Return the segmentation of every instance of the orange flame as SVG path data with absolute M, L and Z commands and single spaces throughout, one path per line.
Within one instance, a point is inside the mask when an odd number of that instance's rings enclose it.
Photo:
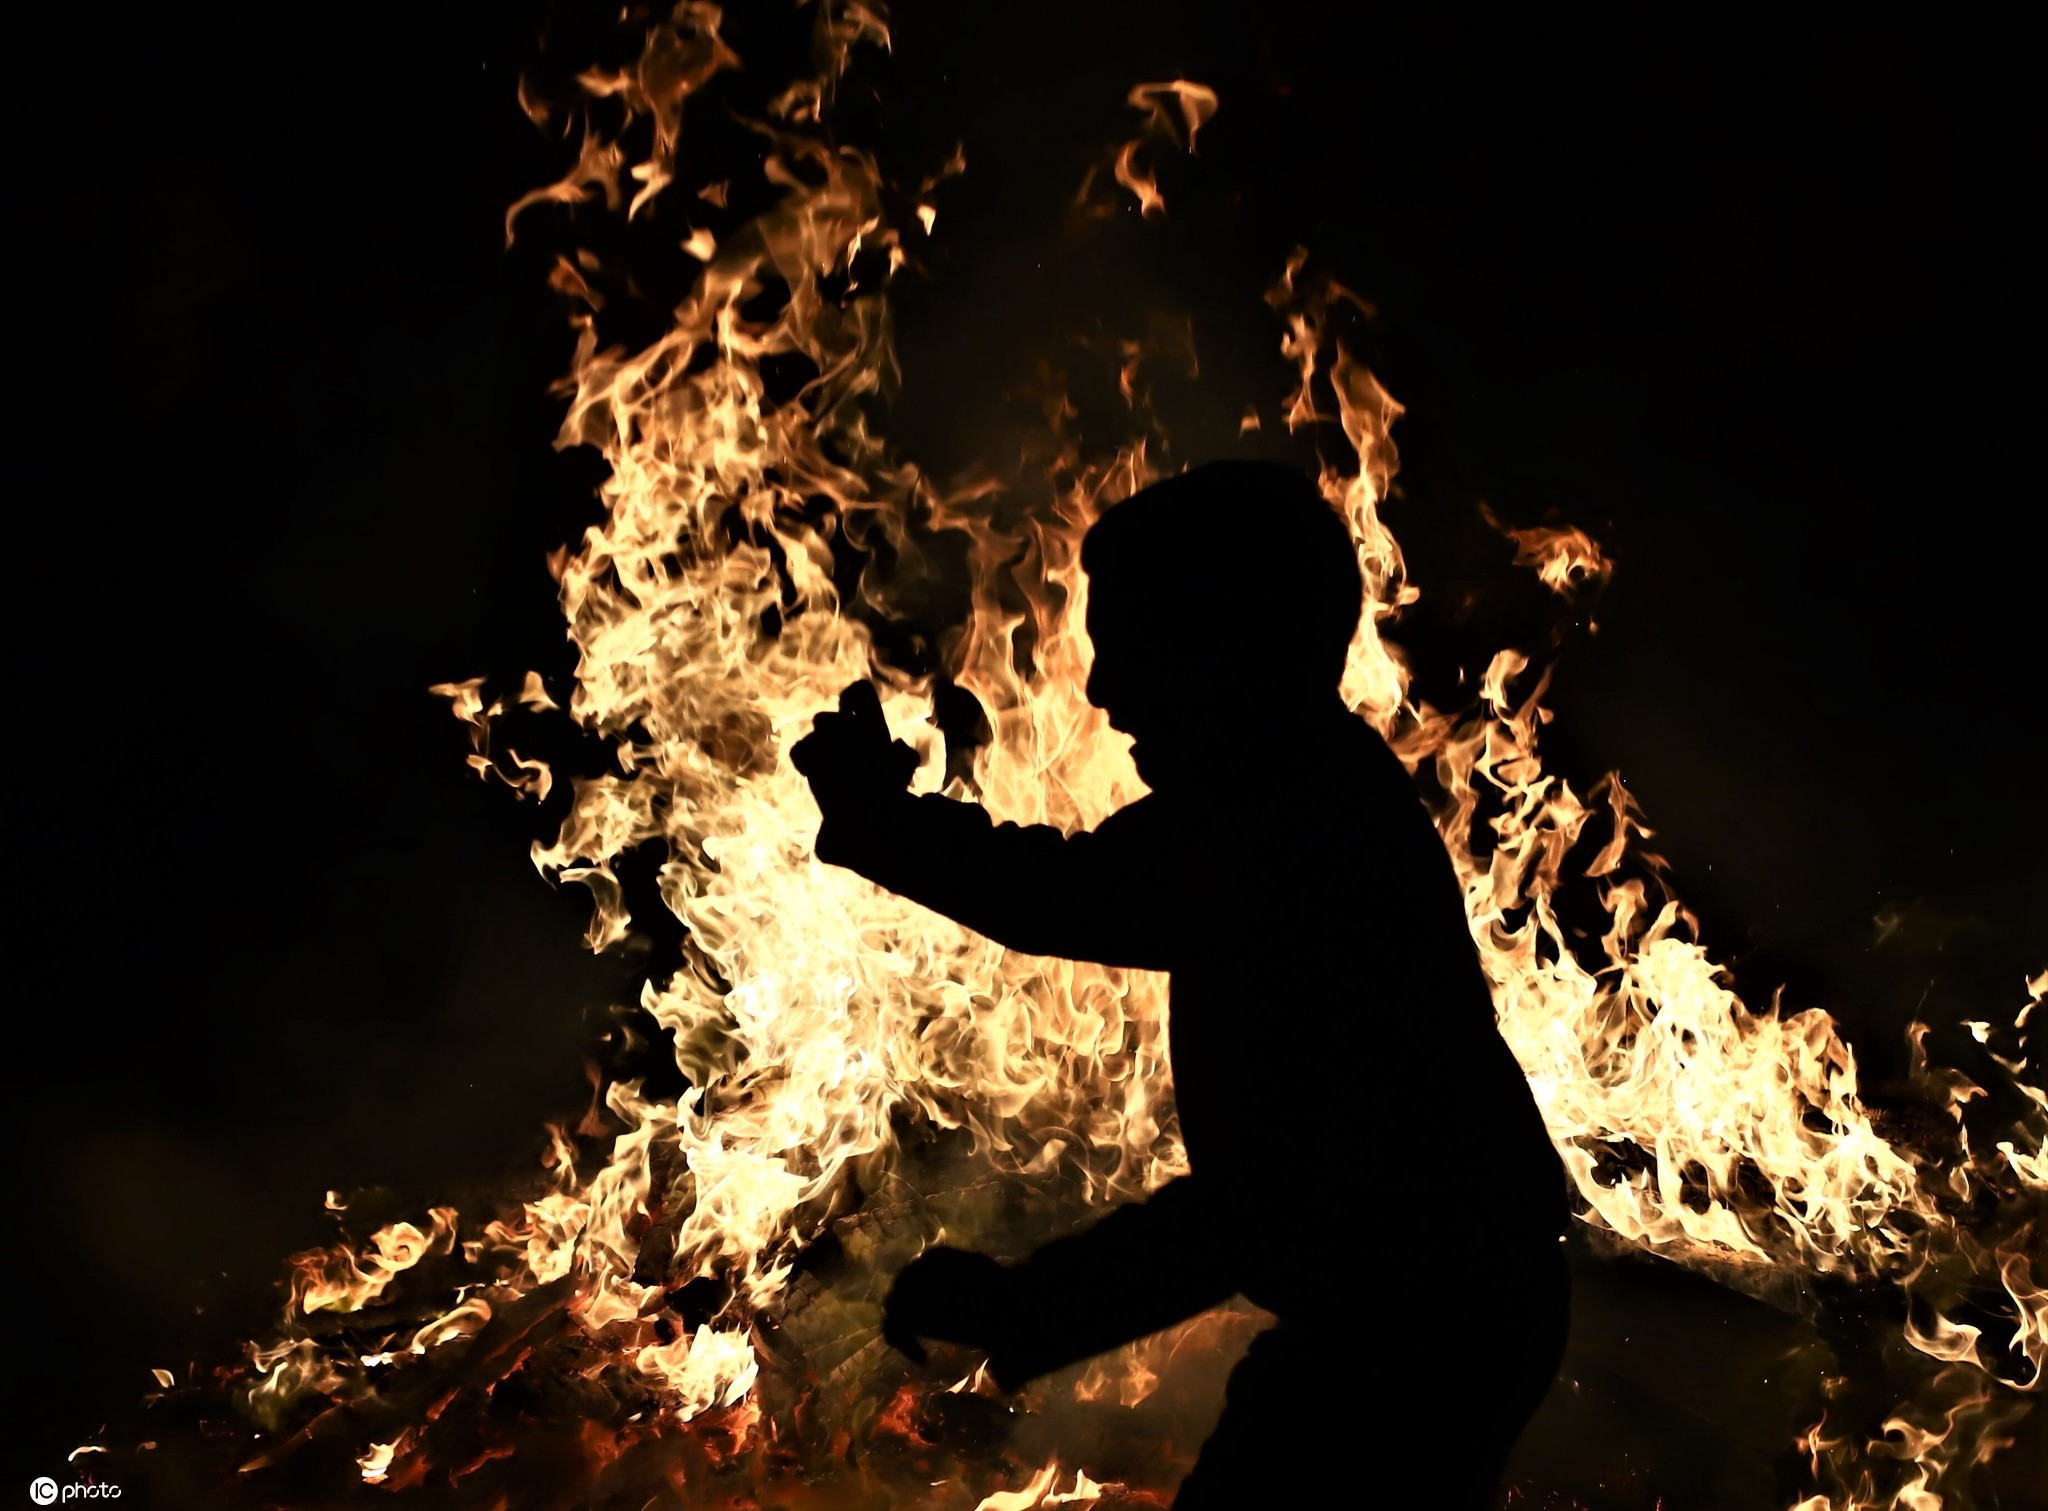
M 588 1179 L 558 1132 L 552 1188 L 462 1245 L 497 1281 L 379 1349 L 354 1355 L 303 1330 L 313 1312 L 357 1313 L 457 1234 L 453 1210 L 297 1259 L 289 1333 L 252 1353 L 249 1409 L 274 1428 L 303 1396 L 366 1400 L 367 1371 L 465 1339 L 555 1287 L 599 1363 L 660 1403 L 658 1423 L 716 1422 L 727 1456 L 793 1428 L 763 1408 L 764 1326 L 790 1307 L 799 1255 L 856 1197 L 901 1176 L 899 1130 L 912 1123 L 961 1134 L 985 1173 L 1068 1183 L 1095 1204 L 1134 1197 L 1184 1170 L 1165 1058 L 1163 980 L 1149 973 L 1016 955 L 811 857 L 818 813 L 786 752 L 848 682 L 878 677 L 890 725 L 920 756 L 914 787 L 981 801 L 997 819 L 1089 827 L 1143 791 L 1125 748 L 1090 705 L 1080 538 L 1101 511 L 1155 475 L 1145 445 L 1084 464 L 1053 397 L 1044 452 L 1010 484 L 939 485 L 889 449 L 866 402 L 895 381 L 884 288 L 862 288 L 864 250 L 905 266 L 894 196 L 872 158 L 829 137 L 829 89 L 859 45 L 888 41 L 878 12 L 851 4 L 820 7 L 823 74 L 783 92 L 757 130 L 774 204 L 721 237 L 693 227 L 685 247 L 704 266 L 661 337 L 638 351 L 601 345 L 595 263 L 557 265 L 578 335 L 558 446 L 593 446 L 607 462 L 602 521 L 549 561 L 578 664 L 567 690 L 528 673 L 510 703 L 474 679 L 436 687 L 471 731 L 471 767 L 539 800 L 554 787 L 548 766 L 493 745 L 493 723 L 511 707 L 560 712 L 612 743 L 615 770 L 573 780 L 569 814 L 533 862 L 593 894 L 589 946 L 603 950 L 632 930 L 618 868 L 632 851 L 659 848 L 662 902 L 688 929 L 683 968 L 645 983 L 640 1004 L 671 1035 L 690 1090 L 672 1102 L 619 1082 L 603 1098 L 622 1131 Z M 1338 306 L 1371 307 L 1294 254 L 1268 296 L 1295 381 L 1280 410 L 1290 431 L 1337 432 L 1349 456 L 1325 465 L 1321 488 L 1350 524 L 1370 597 L 1341 691 L 1430 785 L 1505 1036 L 1525 1070 L 1590 1224 L 1626 1242 L 1757 1289 L 1777 1275 L 1818 1272 L 1909 1288 L 1924 1301 L 1904 1340 L 1945 1366 L 1922 1400 L 1896 1411 L 1873 1440 L 1818 1424 L 1803 1440 L 1816 1477 L 1840 1487 L 1798 1509 L 1938 1505 L 1944 1480 L 1995 1449 L 2019 1389 L 2039 1389 L 2048 1343 L 2043 1297 L 2019 1237 L 1988 1252 L 1962 1232 L 1926 1165 L 1880 1135 L 1861 1099 L 1854 1054 L 1825 1012 L 1755 1010 L 1738 997 L 1639 839 L 1649 834 L 1618 776 L 1582 794 L 1542 764 L 1548 674 L 1511 649 L 1494 656 L 1472 707 L 1443 711 L 1417 699 L 1384 627 L 1419 596 L 1379 511 L 1398 462 L 1390 431 L 1402 408 L 1333 333 Z M 738 60 L 720 38 L 718 8 L 688 0 L 650 28 L 636 64 L 584 74 L 583 138 L 572 168 L 511 206 L 506 227 L 549 204 L 645 216 L 676 182 L 689 102 Z M 839 558 L 877 543 L 912 562 L 922 531 L 964 534 L 973 600 L 945 643 L 949 676 L 986 710 L 992 737 L 950 770 L 931 683 L 884 665 L 867 625 L 893 584 L 871 573 L 845 598 Z M 1219 104 L 1208 88 L 1181 79 L 1131 91 L 1144 124 L 1114 158 L 1114 176 L 1148 217 L 1164 210 L 1149 154 L 1193 146 Z M 1612 565 L 1582 530 L 1511 530 L 1519 561 L 1562 595 L 1598 585 Z M 1987 1360 L 1986 1332 L 1933 1304 L 1971 1276 L 1996 1276 L 2028 1375 Z M 1173 1360 L 1171 1339 L 1091 1368 L 1073 1386 L 1083 1400 L 1146 1401 Z M 2038 1093 L 2028 1122 L 1962 1178 L 2039 1192 L 2048 1155 Z M 1021 1489 L 988 1492 L 979 1511 L 1092 1502 L 1105 1487 L 1051 1461 Z M 1557 898 L 1594 885 L 1608 925 L 1592 947 L 1571 940 Z M 365 1481 L 397 1480 L 424 1437 L 400 1435 L 358 1458 Z M 693 1327 L 662 1320 L 675 1290 L 709 1281 L 727 1298 Z M 912 199 L 916 235 L 935 235 L 939 184 L 965 164 L 959 153 Z M 792 398 L 773 397 L 763 364 L 789 359 L 814 374 Z M 1157 345 L 1122 349 L 1124 396 L 1142 408 L 1138 365 Z M 1019 526 L 995 523 L 1002 493 L 1034 503 Z M 725 204 L 723 181 L 695 190 L 700 203 Z

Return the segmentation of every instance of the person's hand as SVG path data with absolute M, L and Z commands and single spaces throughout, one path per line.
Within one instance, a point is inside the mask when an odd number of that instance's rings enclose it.
M 1004 1268 L 992 1257 L 946 1246 L 930 1249 L 906 1266 L 898 1275 L 884 1303 L 883 1336 L 890 1345 L 920 1364 L 927 1358 L 920 1338 L 962 1343 L 991 1351 L 1002 1334 L 1010 1312 L 1004 1294 Z
M 791 749 L 792 764 L 806 777 L 822 810 L 874 801 L 904 790 L 919 764 L 915 751 L 902 741 L 892 741 L 874 684 L 860 681 L 841 692 L 838 711 L 818 715 L 810 732 Z

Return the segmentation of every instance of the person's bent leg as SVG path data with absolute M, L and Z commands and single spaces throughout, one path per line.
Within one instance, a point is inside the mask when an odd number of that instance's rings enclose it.
M 1258 1338 L 1230 1378 L 1222 1417 L 1174 1502 L 1174 1511 L 1241 1511 L 1245 1508 L 1429 1507 L 1431 1511 L 1493 1511 L 1512 1448 L 1556 1377 L 1568 1329 L 1569 1277 L 1561 1247 L 1553 1243 L 1468 1270 L 1456 1265 L 1432 1274 L 1450 1293 L 1373 1298 L 1382 1315 L 1374 1322 L 1328 1317 L 1300 1323 L 1286 1321 Z

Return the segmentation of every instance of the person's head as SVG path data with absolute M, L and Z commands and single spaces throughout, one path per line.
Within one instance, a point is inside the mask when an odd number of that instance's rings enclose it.
M 1095 655 L 1087 696 L 1142 747 L 1211 738 L 1233 720 L 1316 708 L 1332 702 L 1362 610 L 1363 583 L 1349 529 L 1305 474 L 1277 464 L 1232 459 L 1211 463 L 1153 485 L 1109 509 L 1087 534 L 1080 559 L 1089 579 L 1088 627 Z

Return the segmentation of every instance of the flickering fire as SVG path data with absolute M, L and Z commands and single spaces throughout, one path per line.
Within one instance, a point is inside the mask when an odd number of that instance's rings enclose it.
M 547 1187 L 506 1214 L 430 1213 L 296 1259 L 284 1331 L 252 1349 L 240 1398 L 267 1438 L 241 1467 L 271 1471 L 323 1433 L 346 1439 L 361 1482 L 380 1494 L 474 1484 L 477 1506 L 589 1505 L 619 1486 L 690 1487 L 694 1506 L 801 1483 L 808 1505 L 864 1505 L 878 1483 L 914 1484 L 933 1506 L 1163 1505 L 1199 1437 L 1201 1402 L 1259 1320 L 1245 1307 L 1211 1314 L 1028 1392 L 1020 1417 L 977 1370 L 951 1382 L 911 1378 L 878 1341 L 880 1278 L 940 1235 L 1009 1242 L 993 1191 L 1035 1191 L 1049 1223 L 1142 1194 L 1184 1170 L 1166 1061 L 1161 977 L 1014 954 L 810 856 L 818 815 L 786 752 L 846 685 L 876 678 L 893 731 L 920 753 L 915 789 L 972 795 L 1000 819 L 1086 828 L 1143 792 L 1123 742 L 1087 703 L 1081 535 L 1102 510 L 1157 475 L 1146 445 L 1088 464 L 1055 392 L 1037 450 L 942 483 L 891 448 L 868 401 L 893 381 L 886 290 L 936 232 L 956 156 L 915 187 L 886 184 L 871 156 L 831 134 L 834 85 L 887 30 L 872 6 L 822 4 L 823 73 L 790 85 L 757 130 L 773 201 L 740 227 L 678 235 L 702 270 L 662 336 L 636 351 L 600 339 L 601 267 L 584 252 L 561 257 L 553 277 L 579 332 L 558 445 L 594 448 L 607 463 L 602 522 L 550 560 L 578 665 L 568 687 L 528 672 L 510 692 L 480 677 L 437 687 L 470 730 L 474 770 L 544 800 L 557 777 L 503 738 L 508 711 L 567 719 L 610 742 L 615 770 L 574 780 L 570 813 L 533 863 L 593 895 L 588 945 L 603 950 L 633 930 L 618 869 L 630 852 L 659 849 L 662 901 L 689 930 L 680 967 L 647 980 L 640 1003 L 671 1036 L 690 1090 L 665 1102 L 630 1080 L 603 1088 L 616 1137 L 554 1131 Z M 1763 1294 L 1785 1275 L 1830 1274 L 1916 1297 L 1902 1337 L 1942 1367 L 1883 1424 L 1817 1422 L 1801 1441 L 1817 1488 L 1795 1511 L 1937 1507 L 2031 1409 L 2048 1355 L 2037 1224 L 2012 1218 L 1992 1237 L 1958 1223 L 1959 1198 L 1988 1188 L 2019 1212 L 2048 1190 L 2048 1105 L 2038 1091 L 2009 1139 L 1941 1166 L 1882 1137 L 1858 1098 L 1856 1060 L 1828 1015 L 1741 1002 L 1640 842 L 1650 831 L 1618 776 L 1582 793 L 1543 767 L 1546 668 L 1503 648 L 1466 709 L 1420 703 L 1381 628 L 1420 595 L 1378 510 L 1395 470 L 1398 404 L 1334 334 L 1333 313 L 1355 297 L 1299 252 L 1266 294 L 1295 381 L 1278 412 L 1334 450 L 1321 485 L 1351 524 L 1370 597 L 1342 690 L 1418 775 L 1457 870 L 1500 1015 L 1594 1229 Z M 508 235 L 564 206 L 637 218 L 668 195 L 724 205 L 729 184 L 690 182 L 684 123 L 700 90 L 739 65 L 712 6 L 685 0 L 625 69 L 586 72 L 575 165 L 511 207 Z M 917 571 L 917 543 L 949 530 L 967 538 L 973 607 L 943 645 L 947 676 L 985 711 L 989 737 L 951 767 L 933 682 L 886 664 L 871 628 Z M 1134 87 L 1137 134 L 1105 160 L 1124 203 L 1162 215 L 1158 154 L 1190 150 L 1220 102 L 1204 85 L 1178 80 Z M 1080 1464 L 1016 1426 L 1062 1393 L 1070 1407 L 1122 1411 L 1172 1449 Z M 1613 570 L 1591 536 L 1567 524 L 1511 532 L 1519 562 L 1565 596 Z M 491 1415 L 494 1392 L 549 1370 L 548 1470 L 518 1482 L 498 1472 L 537 1429 Z M 1593 948 L 1571 942 L 1557 899 L 1593 887 L 1607 926 Z M 980 1458 L 930 1435 L 944 1410 L 977 1415 L 993 1448 Z M 793 398 L 774 398 L 763 364 L 796 357 L 814 374 Z M 1929 1067 L 1958 1128 L 1977 1087 Z M 1997 1330 L 1943 1312 L 1991 1289 Z M 849 578 L 837 568 L 885 543 L 898 565 Z M 829 1234 L 848 1259 L 823 1279 L 803 1259 Z M 1126 398 L 1139 367 L 1161 349 L 1134 342 L 1121 351 Z M 386 1303 L 415 1278 L 434 1302 L 401 1314 Z M 1104 203 L 1093 177 L 1075 204 Z

